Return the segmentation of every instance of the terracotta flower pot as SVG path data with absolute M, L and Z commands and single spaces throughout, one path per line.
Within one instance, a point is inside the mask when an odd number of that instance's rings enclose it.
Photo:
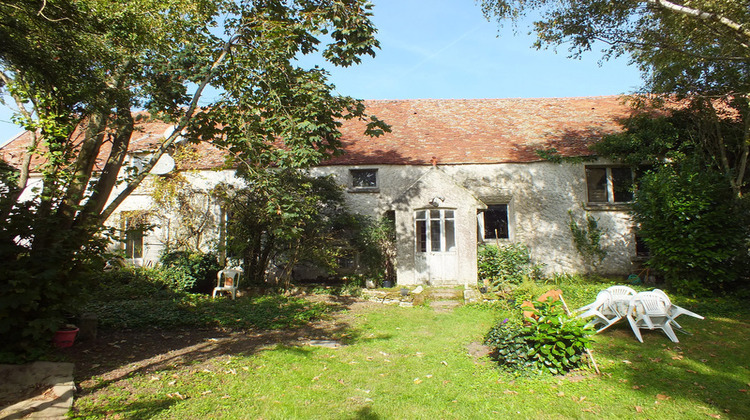
M 66 348 L 72 346 L 77 335 L 80 329 L 76 327 L 71 328 L 67 327 L 59 330 L 55 332 L 53 339 L 53 344 L 58 348 Z

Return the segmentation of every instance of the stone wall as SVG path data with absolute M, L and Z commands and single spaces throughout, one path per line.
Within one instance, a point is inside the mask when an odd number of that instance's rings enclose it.
M 587 207 L 585 173 L 584 164 L 537 162 L 521 164 L 462 165 L 439 166 L 441 170 L 455 182 L 487 204 L 508 204 L 510 238 L 498 242 L 520 242 L 530 247 L 534 262 L 544 264 L 544 271 L 548 274 L 555 272 L 589 272 L 593 267 L 587 267 L 575 248 L 569 226 L 569 210 L 580 219 L 587 211 L 599 220 L 599 226 L 605 230 L 602 241 L 608 255 L 600 266 L 601 273 L 625 275 L 632 272 L 635 253 L 635 244 L 631 221 L 626 207 Z M 392 165 L 388 166 L 363 166 L 359 167 L 333 166 L 315 168 L 312 173 L 320 175 L 334 175 L 338 182 L 346 186 L 350 185 L 349 170 L 353 168 L 378 168 L 379 188 L 373 192 L 360 192 L 347 194 L 347 199 L 351 208 L 360 213 L 380 218 L 386 211 L 394 209 L 393 202 L 432 167 Z M 411 224 L 414 220 L 405 220 L 401 224 Z M 401 241 L 414 241 L 413 237 L 407 237 Z M 476 224 L 468 228 L 476 231 Z
M 447 181 L 432 181 L 427 192 L 420 190 L 413 194 L 413 200 L 400 213 L 396 200 L 414 188 L 415 184 L 434 167 L 410 165 L 361 166 L 322 166 L 310 170 L 311 175 L 333 175 L 337 181 L 347 189 L 346 199 L 351 210 L 375 218 L 381 217 L 388 211 L 397 211 L 397 226 L 399 237 L 399 284 L 420 284 L 409 272 L 413 265 L 414 235 L 414 220 L 413 209 L 424 205 L 428 195 L 445 191 L 446 205 L 455 208 L 466 208 L 458 237 L 464 238 L 461 247 L 472 252 L 462 253 L 462 277 L 455 284 L 470 284 L 475 281 L 476 259 L 477 231 L 475 213 L 483 204 L 508 204 L 510 238 L 497 242 L 520 242 L 530 247 L 534 262 L 544 264 L 545 273 L 562 272 L 586 272 L 591 270 L 575 249 L 569 226 L 569 210 L 580 220 L 587 211 L 599 220 L 599 226 L 604 229 L 603 244 L 608 253 L 600 269 L 601 273 L 626 275 L 632 272 L 635 244 L 630 218 L 625 207 L 586 207 L 585 169 L 583 164 L 559 164 L 547 162 L 518 164 L 456 165 L 438 166 Z M 201 171 L 186 174 L 196 186 L 208 190 L 220 182 L 238 183 L 232 171 Z M 349 169 L 378 169 L 378 188 L 362 192 L 352 191 Z M 157 260 L 164 242 L 166 226 L 157 226 L 145 236 L 144 263 Z M 124 202 L 119 211 L 154 208 L 147 183 Z M 219 236 L 217 227 L 208 232 L 202 245 L 205 251 L 214 249 Z M 213 217 L 220 218 L 220 209 L 215 205 Z M 118 223 L 116 212 L 110 223 Z

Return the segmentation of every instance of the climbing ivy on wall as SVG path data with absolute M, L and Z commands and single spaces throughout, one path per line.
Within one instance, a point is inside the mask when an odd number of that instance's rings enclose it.
M 605 231 L 598 226 L 598 219 L 586 212 L 584 218 L 584 222 L 580 224 L 574 216 L 572 211 L 568 211 L 570 220 L 569 227 L 573 238 L 573 242 L 578 252 L 583 258 L 586 264 L 596 270 L 608 253 L 602 246 L 602 237 Z

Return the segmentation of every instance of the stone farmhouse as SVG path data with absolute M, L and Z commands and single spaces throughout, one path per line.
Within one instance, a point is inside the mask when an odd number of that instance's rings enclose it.
M 366 101 L 367 110 L 392 126 L 392 132 L 377 138 L 365 137 L 362 123 L 348 120 L 342 128 L 345 153 L 309 170 L 314 175 L 333 175 L 344 188 L 350 209 L 375 218 L 388 217 L 395 222 L 397 238 L 396 265 L 398 285 L 475 285 L 477 280 L 477 248 L 482 244 L 523 243 L 530 248 L 533 261 L 543 265 L 545 272 L 583 272 L 591 269 L 576 249 L 569 225 L 571 215 L 581 221 L 586 213 L 595 217 L 603 230 L 602 243 L 608 254 L 600 266 L 603 273 L 626 275 L 637 269 L 638 259 L 635 230 L 628 213 L 634 175 L 631 169 L 600 160 L 570 160 L 560 164 L 543 159 L 538 151 L 555 149 L 563 158 L 592 156 L 589 146 L 605 135 L 622 129 L 618 122 L 633 112 L 621 96 L 531 99 L 386 100 Z M 151 201 L 151 182 L 146 182 L 123 203 L 108 223 L 125 227 L 136 212 L 149 211 L 154 230 L 130 234 L 122 246 L 134 264 L 154 264 L 172 228 L 165 220 Z M 224 168 L 225 157 L 217 148 L 197 144 L 195 158 L 176 167 L 168 155 L 156 173 L 181 170 L 193 185 L 206 191 L 221 182 L 237 183 L 233 170 Z M 167 123 L 147 122 L 133 136 L 130 151 L 133 164 L 171 128 Z M 199 245 L 207 250 L 219 240 L 225 214 L 217 204 L 207 202 L 205 216 L 210 232 Z M 0 149 L 0 157 L 12 163 L 24 148 L 24 135 Z

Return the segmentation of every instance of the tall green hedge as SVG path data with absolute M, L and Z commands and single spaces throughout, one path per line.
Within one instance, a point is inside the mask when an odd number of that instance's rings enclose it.
M 703 295 L 735 289 L 743 282 L 743 272 L 748 253 L 748 209 L 745 203 L 733 193 L 724 175 L 693 164 L 682 164 L 662 167 L 647 173 L 641 180 L 633 207 L 634 218 L 639 227 L 639 232 L 650 251 L 649 266 L 662 273 L 669 284 L 679 292 L 691 295 Z

